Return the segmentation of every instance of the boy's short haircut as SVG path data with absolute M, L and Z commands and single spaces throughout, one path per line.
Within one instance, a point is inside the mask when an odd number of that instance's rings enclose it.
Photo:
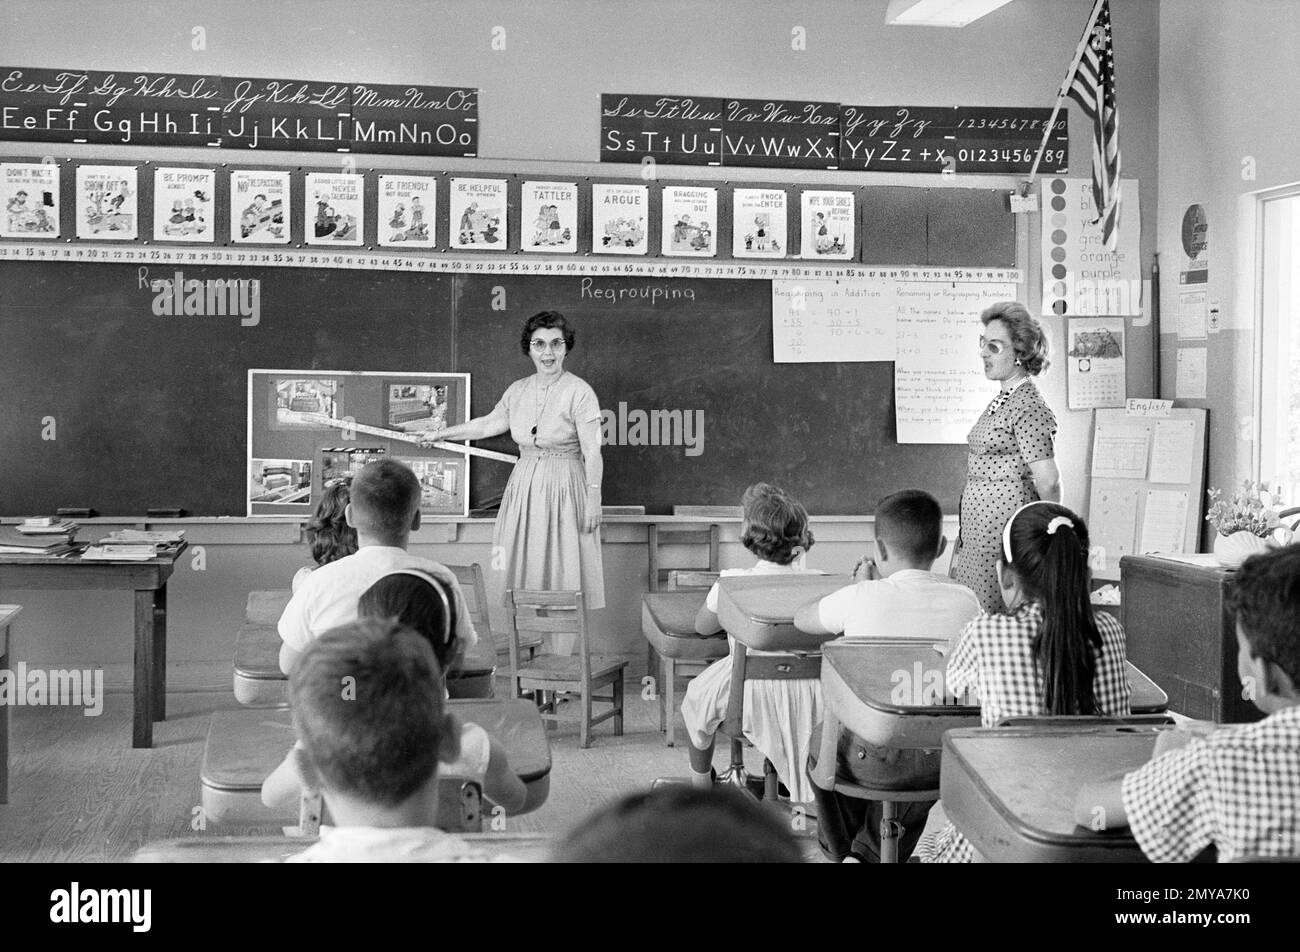
M 552 858 L 556 862 L 579 863 L 651 862 L 664 863 L 801 863 L 800 847 L 788 827 L 742 793 L 724 787 L 702 790 L 689 785 L 670 785 L 625 796 L 581 821 L 559 844 Z
M 767 483 L 757 483 L 747 488 L 742 499 L 745 527 L 741 540 L 746 549 L 761 559 L 783 565 L 793 562 L 795 547 L 811 548 L 814 541 L 809 525 L 809 516 L 804 506 L 782 489 Z
M 289 679 L 289 695 L 295 729 L 309 763 L 325 787 L 383 806 L 393 807 L 407 800 L 434 776 L 445 727 L 439 668 L 426 638 L 390 619 L 365 618 L 326 632 L 306 648 Z
M 910 561 L 931 561 L 937 554 L 942 536 L 942 510 L 937 500 L 925 491 L 910 489 L 894 493 L 879 501 L 874 511 L 876 537 L 886 543 L 887 547 Z
M 1300 543 L 1249 557 L 1234 575 L 1227 600 L 1253 655 L 1277 665 L 1300 687 Z
M 408 467 L 390 458 L 366 464 L 352 480 L 350 491 L 355 520 L 362 527 L 378 534 L 389 536 L 402 534 L 409 529 L 420 504 L 421 490 L 419 480 Z

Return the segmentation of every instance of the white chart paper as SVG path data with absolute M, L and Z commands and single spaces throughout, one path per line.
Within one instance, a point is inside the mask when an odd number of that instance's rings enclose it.
M 1177 552 L 1183 550 L 1186 530 L 1186 522 L 1189 494 L 1184 491 L 1162 490 L 1148 490 L 1141 532 L 1140 553 L 1163 552 Z

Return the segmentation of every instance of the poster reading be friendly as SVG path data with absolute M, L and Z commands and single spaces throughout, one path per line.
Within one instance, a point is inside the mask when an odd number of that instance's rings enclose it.
M 436 220 L 437 194 L 437 180 L 428 176 L 379 175 L 377 214 L 379 245 L 387 247 L 405 247 L 432 248 L 435 244 L 434 224 Z

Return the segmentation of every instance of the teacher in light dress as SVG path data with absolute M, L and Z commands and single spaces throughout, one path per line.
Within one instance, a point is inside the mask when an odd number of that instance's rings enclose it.
M 1057 429 L 1056 418 L 1032 380 L 1048 368 L 1048 344 L 1041 325 L 1019 302 L 998 302 L 981 313 L 980 353 L 986 378 L 999 382 L 999 392 L 968 434 L 968 471 L 959 509 L 959 535 L 953 558 L 953 576 L 974 591 L 986 612 L 1005 611 L 996 569 L 1005 522 L 1023 505 L 1036 500 L 1060 502 L 1060 474 L 1055 460 L 1054 441 Z
M 520 341 L 522 352 L 532 360 L 536 373 L 512 382 L 490 414 L 429 433 L 428 440 L 478 440 L 509 432 L 519 447 L 520 457 L 507 483 L 495 525 L 492 569 L 503 574 L 503 591 L 518 589 L 583 592 L 587 609 L 604 608 L 604 583 L 600 543 L 602 463 L 601 410 L 592 386 L 563 368 L 566 358 L 575 348 L 576 333 L 560 312 L 544 311 L 530 317 L 523 326 Z

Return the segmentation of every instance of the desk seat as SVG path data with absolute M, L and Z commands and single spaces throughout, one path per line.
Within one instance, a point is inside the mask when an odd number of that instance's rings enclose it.
M 149 843 L 137 850 L 132 859 L 132 863 L 279 863 L 304 850 L 317 841 L 315 837 L 206 836 L 163 840 Z M 502 858 L 526 862 L 546 862 L 552 840 L 547 834 L 473 833 L 458 835 L 490 859 Z
M 214 712 L 211 719 L 200 772 L 201 801 L 206 819 L 215 823 L 274 825 L 292 821 L 297 814 L 273 811 L 261 804 L 260 794 L 263 781 L 277 767 L 294 744 L 294 735 L 289 711 L 235 710 Z M 547 800 L 551 762 L 549 745 L 535 706 L 526 701 L 455 700 L 447 702 L 447 709 L 460 720 L 479 724 L 505 748 L 510 765 L 527 787 L 527 800 L 521 814 L 537 809 Z
M 267 590 L 265 591 L 250 591 L 247 599 L 245 621 L 252 625 L 276 625 L 292 596 L 291 590 Z
M 1005 728 L 953 730 L 944 737 L 940 789 L 946 815 L 986 859 L 995 862 L 1142 862 L 1145 858 L 1129 831 L 1096 832 L 1075 824 L 1074 803 L 1081 786 L 1103 776 L 1137 769 L 1149 760 L 1159 729 L 1140 726 L 1088 726 L 1076 728 Z
M 704 603 L 706 591 L 680 591 L 672 592 L 648 593 L 642 597 L 642 622 L 643 634 L 659 654 L 665 657 L 699 660 L 717 659 L 728 654 L 728 644 L 725 632 L 707 636 L 699 635 L 695 630 L 695 616 Z
M 287 704 L 287 678 L 279 667 L 279 653 L 282 642 L 275 626 L 246 623 L 240 629 L 236 637 L 233 684 L 235 696 L 241 705 L 261 708 L 282 707 Z M 474 698 L 485 699 L 493 696 L 496 665 L 496 653 L 491 638 L 480 636 L 476 643 L 457 664 L 448 671 L 447 680 L 448 693 L 454 699 Z

